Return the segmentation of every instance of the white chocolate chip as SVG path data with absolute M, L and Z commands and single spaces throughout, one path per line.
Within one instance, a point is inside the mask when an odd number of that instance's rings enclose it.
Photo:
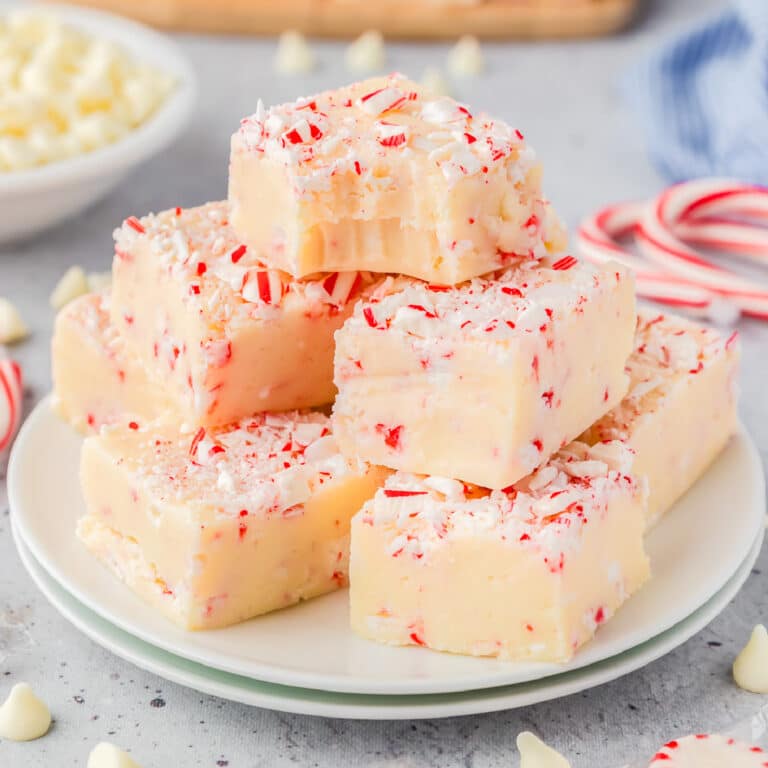
M 448 67 L 451 73 L 460 77 L 476 76 L 482 73 L 485 67 L 483 54 L 477 38 L 468 35 L 460 38 L 454 47 L 450 52 L 448 58 Z
M 364 33 L 349 45 L 345 54 L 345 62 L 349 71 L 355 73 L 370 73 L 382 69 L 386 61 L 386 55 L 383 38 L 380 32 L 373 30 Z
M 29 332 L 17 308 L 8 299 L 0 298 L 0 344 L 10 344 L 21 340 L 27 336 Z
M 448 83 L 440 70 L 434 67 L 428 67 L 422 75 L 420 82 L 426 93 L 431 98 L 450 96 L 450 89 Z
M 526 731 L 520 733 L 517 738 L 517 746 L 520 753 L 520 768 L 570 768 L 570 764 L 563 756 L 547 745 L 532 733 Z
M 737 657 L 733 665 L 733 674 L 735 682 L 743 689 L 755 693 L 768 694 L 768 633 L 764 625 L 757 625 L 754 629 L 749 641 Z
M 87 278 L 83 269 L 79 266 L 71 266 L 62 276 L 51 294 L 49 300 L 51 307 L 57 310 L 61 309 L 73 300 L 88 292 L 89 288 Z
M 101 742 L 90 753 L 87 764 L 87 768 L 141 768 L 128 754 L 111 743 Z
M 295 31 L 286 31 L 280 37 L 274 60 L 274 67 L 277 72 L 283 74 L 298 74 L 307 73 L 313 70 L 315 63 L 314 55 L 304 36 L 300 33 Z
M 27 683 L 19 683 L 13 687 L 7 699 L 0 708 L 0 738 L 16 741 L 30 741 L 44 736 L 49 729 L 51 722 L 50 712 L 46 704 L 37 697 Z
M 88 292 L 103 292 L 109 289 L 112 283 L 112 274 L 110 270 L 109 272 L 103 272 L 89 273 L 87 276 Z

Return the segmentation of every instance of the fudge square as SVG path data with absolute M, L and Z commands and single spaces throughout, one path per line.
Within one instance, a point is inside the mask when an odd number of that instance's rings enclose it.
M 179 412 L 189 423 L 205 426 L 225 424 L 259 411 L 278 411 L 323 405 L 333 401 L 333 334 L 351 310 L 353 302 L 374 278 L 357 272 L 327 274 L 302 283 L 290 279 L 283 273 L 269 269 L 237 237 L 229 225 L 227 204 L 218 202 L 191 209 L 173 209 L 139 219 L 130 216 L 115 233 L 116 247 L 110 318 L 131 354 L 137 357 L 158 386 L 165 387 L 177 399 Z
M 517 660 L 566 662 L 649 576 L 649 564 L 643 546 L 645 488 L 626 473 L 631 453 L 619 443 L 590 447 L 575 441 L 532 475 L 504 491 L 488 491 L 447 478 L 416 476 L 401 472 L 393 474 L 353 520 L 350 579 L 352 629 L 364 637 L 388 644 L 425 646 L 440 651 Z
M 329 430 L 329 418 L 320 413 L 291 412 L 282 414 L 262 414 L 226 428 L 185 433 L 170 424 L 132 424 L 102 429 L 100 435 L 87 438 L 82 451 L 81 480 L 88 513 L 78 523 L 78 535 L 86 547 L 143 599 L 189 630 L 222 627 L 338 589 L 347 584 L 350 519 L 381 483 L 383 470 L 360 467 L 341 458 Z
M 109 313 L 110 294 L 92 293 L 77 298 L 65 306 L 56 317 L 52 342 L 52 367 L 54 390 L 54 407 L 58 414 L 81 432 L 98 432 L 102 425 L 124 422 L 134 419 L 145 421 L 173 411 L 175 406 L 165 387 L 154 385 L 139 362 L 126 351 L 124 342 L 110 322 Z
M 497 490 L 523 478 L 620 401 L 626 393 L 628 382 L 624 367 L 632 348 L 635 319 L 633 280 L 621 266 L 609 264 L 596 268 L 566 256 L 552 263 L 508 270 L 490 279 L 476 279 L 453 289 L 406 280 L 401 290 L 382 291 L 359 306 L 336 336 L 335 379 L 339 392 L 334 408 L 334 431 L 343 453 L 385 466 L 415 473 L 452 477 Z
M 259 104 L 256 114 L 244 119 L 232 139 L 229 184 L 233 226 L 246 243 L 262 254 L 269 264 L 299 277 L 319 271 L 366 270 L 404 274 L 450 285 L 499 268 L 518 255 L 538 257 L 565 247 L 564 230 L 542 195 L 540 167 L 521 133 L 499 120 L 475 113 L 450 98 L 431 99 L 417 84 L 392 74 L 268 109 Z
M 627 364 L 630 381 L 629 393 L 621 403 L 593 425 L 580 439 L 592 444 L 602 441 L 620 440 L 634 451 L 633 473 L 647 478 L 649 487 L 648 526 L 653 525 L 698 478 L 722 449 L 737 428 L 737 383 L 739 348 L 736 332 L 726 335 L 675 316 L 643 308 L 638 317 L 634 351 Z

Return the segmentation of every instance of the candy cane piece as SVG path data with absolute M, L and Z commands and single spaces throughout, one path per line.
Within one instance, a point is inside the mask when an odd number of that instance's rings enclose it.
M 4 452 L 9 446 L 21 419 L 22 401 L 22 376 L 20 367 L 13 361 L 3 357 L 0 361 L 0 453 Z

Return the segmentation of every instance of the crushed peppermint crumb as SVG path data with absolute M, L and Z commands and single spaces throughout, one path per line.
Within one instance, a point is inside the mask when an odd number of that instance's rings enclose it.
M 460 336 L 481 338 L 493 341 L 548 333 L 555 316 L 564 317 L 573 312 L 578 312 L 584 303 L 615 289 L 615 271 L 613 267 L 607 270 L 580 263 L 567 272 L 550 267 L 546 261 L 542 263 L 525 262 L 483 278 L 476 278 L 454 287 L 437 286 L 414 280 L 402 280 L 384 290 L 373 293 L 368 303 L 361 302 L 349 322 L 349 327 L 367 325 L 371 328 L 407 334 L 415 348 L 422 339 L 425 349 L 434 350 L 435 343 L 443 339 L 445 343 Z M 621 272 L 621 279 L 629 279 L 628 273 Z
M 490 167 L 510 162 L 517 166 L 516 178 L 523 178 L 535 162 L 535 155 L 525 142 L 521 132 L 484 114 L 475 115 L 461 104 L 448 97 L 433 98 L 419 85 L 398 74 L 392 74 L 266 109 L 260 104 L 256 113 L 242 120 L 236 137 L 246 151 L 259 153 L 276 160 L 291 169 L 297 188 L 311 191 L 324 188 L 332 177 L 347 173 L 365 177 L 369 184 L 381 183 L 381 176 L 370 172 L 370 159 L 386 158 L 387 153 L 412 149 L 424 153 L 433 167 L 451 184 L 463 177 L 487 173 Z
M 309 499 L 316 489 L 330 480 L 346 476 L 355 469 L 353 465 L 341 456 L 330 433 L 330 419 L 321 412 L 298 412 L 259 414 L 224 428 L 205 429 L 201 427 L 191 436 L 166 425 L 143 428 L 131 421 L 128 430 L 112 427 L 104 435 L 104 439 L 122 455 L 132 455 L 131 467 L 139 485 L 154 498 L 169 503 L 187 502 L 194 498 L 196 507 L 209 510 L 214 517 L 222 516 L 246 518 L 250 515 L 288 514 Z M 242 538 L 248 525 L 245 519 L 240 525 Z
M 493 491 L 445 478 L 419 476 L 400 471 L 390 475 L 381 491 L 361 509 L 361 520 L 366 524 L 385 527 L 392 535 L 391 556 L 411 555 L 420 560 L 444 541 L 453 537 L 491 534 L 494 538 L 541 552 L 553 570 L 561 569 L 567 553 L 579 547 L 582 529 L 592 520 L 603 515 L 614 495 L 639 494 L 642 488 L 627 474 L 632 455 L 630 450 L 618 442 L 593 448 L 575 441 L 567 446 L 531 475 L 503 490 Z M 594 618 L 600 623 L 599 609 Z
M 698 325 L 685 319 L 641 310 L 638 315 L 638 319 L 633 352 L 625 366 L 630 380 L 629 391 L 625 399 L 589 429 L 585 437 L 591 442 L 628 439 L 636 423 L 657 411 L 665 398 L 675 391 L 676 386 L 690 377 L 697 376 L 726 355 L 735 354 L 734 335 L 727 337 L 715 329 Z

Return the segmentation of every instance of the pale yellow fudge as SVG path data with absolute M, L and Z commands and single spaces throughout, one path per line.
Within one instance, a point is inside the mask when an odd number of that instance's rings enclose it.
M 760 747 L 750 745 L 725 735 L 700 733 L 672 740 L 661 747 L 649 763 L 648 768 L 766 768 L 768 764 L 768 753 Z
M 367 270 L 402 274 L 451 285 L 502 267 L 522 257 L 539 257 L 565 247 L 564 230 L 541 193 L 541 168 L 522 134 L 505 123 L 469 109 L 448 97 L 432 98 L 417 84 L 393 74 L 267 109 L 260 102 L 256 113 L 244 119 L 232 138 L 229 185 L 233 228 L 272 265 L 299 277 L 320 271 Z
M 374 278 L 361 272 L 331 273 L 298 283 L 279 271 L 267 268 L 252 250 L 242 243 L 229 225 L 227 203 L 211 203 L 197 208 L 169 210 L 139 219 L 130 216 L 115 233 L 116 248 L 110 317 L 129 350 L 177 401 L 178 411 L 191 425 L 222 425 L 259 411 L 279 411 L 327 404 L 333 401 L 333 336 L 351 310 L 355 300 L 369 288 Z
M 633 280 L 621 266 L 610 264 L 595 268 L 565 256 L 552 263 L 508 270 L 491 279 L 477 279 L 452 289 L 405 280 L 401 289 L 386 288 L 359 306 L 336 336 L 335 379 L 339 392 L 334 409 L 334 430 L 343 453 L 380 465 L 411 472 L 452 477 L 499 490 L 527 475 L 623 399 L 629 383 L 623 367 L 632 348 L 635 319 Z
M 104 425 L 134 420 L 145 421 L 173 411 L 174 405 L 166 388 L 152 384 L 140 363 L 126 351 L 124 343 L 109 320 L 109 294 L 92 293 L 79 297 L 65 306 L 56 317 L 52 345 L 52 369 L 54 392 L 54 407 L 58 414 L 81 432 L 97 432 Z
M 645 486 L 626 473 L 632 456 L 620 443 L 590 447 L 574 441 L 535 473 L 505 491 L 489 491 L 441 477 L 394 473 L 353 520 L 350 575 L 351 619 L 353 629 L 366 638 L 393 645 L 416 645 L 454 653 L 518 660 L 567 661 L 649 576 L 649 563 L 643 548 Z
M 633 472 L 646 478 L 649 486 L 648 525 L 653 525 L 696 480 L 722 449 L 737 427 L 737 382 L 739 347 L 736 334 L 726 335 L 676 316 L 645 309 L 639 312 L 634 350 L 626 366 L 630 379 L 629 393 L 621 403 L 593 425 L 580 439 L 590 443 L 617 440 L 625 442 L 635 453 Z
M 262 414 L 223 429 L 185 433 L 170 425 L 133 423 L 103 430 L 100 435 L 85 439 L 80 474 L 88 514 L 79 521 L 77 533 L 84 545 L 136 593 L 175 622 L 189 629 L 222 627 L 332 591 L 347 584 L 350 520 L 381 483 L 383 471 L 348 462 L 339 454 L 330 431 L 329 418 L 320 413 L 292 412 L 281 414 Z

